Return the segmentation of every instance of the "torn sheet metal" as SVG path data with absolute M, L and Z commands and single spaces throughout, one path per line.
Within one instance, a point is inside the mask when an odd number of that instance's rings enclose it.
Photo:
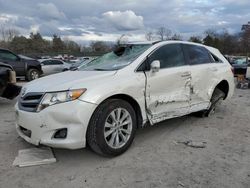
M 163 69 L 154 75 L 150 74 L 151 73 L 146 73 L 147 78 L 146 93 L 146 108 L 148 117 L 151 124 L 154 124 L 160 121 L 171 118 L 184 115 L 189 112 L 190 100 L 191 75 L 190 67 L 186 66 L 187 67 L 178 67 L 171 69 Z
M 46 147 L 38 148 L 34 147 L 34 148 L 25 149 L 21 150 L 18 151 L 18 155 L 15 159 L 13 163 L 13 167 L 14 166 L 24 167 L 37 165 L 50 164 L 56 162 L 56 158 L 55 158 L 51 149 L 52 148 Z

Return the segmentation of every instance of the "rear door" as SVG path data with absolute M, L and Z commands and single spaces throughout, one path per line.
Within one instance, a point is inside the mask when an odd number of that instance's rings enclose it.
M 185 114 L 189 113 L 190 91 L 191 74 L 189 65 L 187 65 L 185 61 L 183 52 L 180 44 L 168 44 L 161 47 L 154 51 L 147 59 L 147 63 L 151 64 L 155 60 L 160 60 L 160 69 L 158 72 L 154 72 L 150 71 L 146 72 L 147 81 L 146 86 L 146 107 L 149 120 L 153 124 L 169 118 L 185 115 Z
M 7 64 L 11 65 L 15 71 L 17 76 L 25 76 L 25 70 L 26 66 L 24 61 L 23 63 L 20 58 L 14 54 L 7 50 L 0 50 L 0 61 Z
M 54 68 L 55 73 L 62 72 L 64 68 L 64 65 L 62 61 L 58 60 L 52 60 Z
M 52 61 L 50 60 L 45 60 L 41 63 L 42 67 L 42 68 L 44 75 L 47 75 L 55 73 L 55 68 Z
M 193 112 L 203 110 L 208 108 L 210 104 L 211 93 L 214 88 L 215 83 L 219 81 L 217 77 L 219 68 L 217 62 L 212 62 L 212 57 L 210 53 L 205 47 L 196 45 L 188 44 L 183 44 L 183 48 L 186 58 L 188 61 L 190 65 L 191 69 L 191 74 L 192 78 L 191 83 L 191 91 L 190 112 Z

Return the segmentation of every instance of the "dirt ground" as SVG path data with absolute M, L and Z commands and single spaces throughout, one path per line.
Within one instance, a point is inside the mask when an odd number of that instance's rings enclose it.
M 72 150 L 55 149 L 53 150 L 58 162 L 48 165 L 20 168 L 12 166 L 13 161 L 17 154 L 19 149 L 33 147 L 17 136 L 15 126 L 14 105 L 16 101 L 0 100 L 0 188 L 33 188 L 46 187 L 50 188 L 89 187 L 132 187 L 136 188 L 167 187 L 175 187 L 179 188 L 183 187 L 194 188 L 198 187 L 221 188 L 250 188 L 250 90 L 236 90 L 233 98 L 229 101 L 225 101 L 213 116 L 208 118 L 198 118 L 191 116 L 187 116 L 165 121 L 155 126 L 139 130 L 133 143 L 129 150 L 122 155 L 114 158 L 107 158 L 101 157 L 92 152 L 88 149 Z M 207 142 L 205 148 L 195 148 L 191 147 L 179 142 L 184 142 L 190 140 Z

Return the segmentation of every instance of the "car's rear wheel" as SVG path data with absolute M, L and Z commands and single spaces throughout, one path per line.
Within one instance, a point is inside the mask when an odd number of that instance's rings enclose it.
M 134 110 L 132 106 L 127 102 L 123 100 L 117 99 L 110 99 L 101 104 L 95 111 L 90 121 L 89 126 L 87 132 L 87 142 L 91 149 L 97 153 L 102 155 L 109 156 L 116 156 L 121 154 L 127 150 L 133 141 L 136 129 L 136 115 Z
M 216 109 L 221 103 L 224 99 L 225 97 L 225 93 L 219 89 L 217 88 L 216 87 L 210 101 L 211 103 L 211 104 L 209 108 L 209 109 L 201 111 L 194 113 L 195 116 L 200 117 L 208 117 L 212 115 L 212 113 L 213 115 Z
M 26 77 L 28 81 L 34 80 L 39 78 L 40 76 L 40 72 L 36 69 L 29 69 L 27 73 L 27 76 Z

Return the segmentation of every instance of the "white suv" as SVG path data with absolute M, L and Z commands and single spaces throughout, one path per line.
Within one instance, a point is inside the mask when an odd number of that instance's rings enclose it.
M 210 115 L 220 101 L 231 97 L 234 89 L 234 82 L 230 64 L 217 49 L 199 44 L 187 42 L 173 41 L 166 41 L 162 42 L 127 44 L 90 62 L 78 71 L 69 71 L 38 79 L 27 84 L 22 90 L 16 105 L 17 129 L 18 134 L 27 141 L 36 145 L 40 144 L 54 147 L 74 149 L 84 147 L 88 144 L 92 150 L 100 154 L 112 156 L 119 155 L 128 149 L 134 138 L 136 129 L 144 126 L 148 123 L 152 125 L 164 120 L 196 112 L 197 115 L 204 116 Z

